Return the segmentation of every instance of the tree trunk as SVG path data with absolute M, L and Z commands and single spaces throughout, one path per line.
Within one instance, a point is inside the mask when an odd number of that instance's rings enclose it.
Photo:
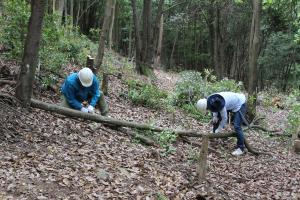
M 81 4 L 79 0 L 77 4 L 78 4 L 76 18 L 75 22 L 76 20 L 75 24 L 76 28 L 77 27 L 79 22 L 80 16 Z
M 0 0 L 0 16 L 2 16 L 3 8 L 3 0 Z
M 133 13 L 133 19 L 135 34 L 135 51 L 136 49 L 135 55 L 135 59 L 136 63 L 135 70 L 140 74 L 142 74 L 142 64 L 141 47 L 141 38 L 139 28 L 140 30 L 139 25 L 137 17 L 136 4 L 136 0 L 131 0 L 131 2 Z
M 249 52 L 249 75 L 248 88 L 248 92 L 250 99 L 248 103 L 249 107 L 249 115 L 250 119 L 253 119 L 256 114 L 256 100 L 257 96 L 256 91 L 258 78 L 257 80 L 257 60 L 259 55 L 260 41 L 260 22 L 261 12 L 262 0 L 253 0 L 253 11 L 251 29 L 250 35 Z
M 153 35 L 153 40 L 152 45 L 153 47 L 152 58 L 154 61 L 154 65 L 159 65 L 160 61 L 160 54 L 161 48 L 159 51 L 158 49 L 161 44 L 160 43 L 162 39 L 163 23 L 163 10 L 164 0 L 160 0 L 159 2 L 158 9 L 154 25 L 153 30 L 154 28 Z
M 59 24 L 61 24 L 62 23 L 63 13 L 65 5 L 65 0 L 58 0 L 58 13 L 60 18 L 59 19 Z
M 173 44 L 171 53 L 170 58 L 169 64 L 170 68 L 173 67 L 174 63 L 175 65 L 174 56 L 175 48 L 176 46 L 179 34 L 179 30 L 177 28 L 175 38 Z
M 143 13 L 142 18 L 143 22 L 142 41 L 141 51 L 142 59 L 142 74 L 144 75 L 148 75 L 148 69 L 151 69 L 151 65 L 152 53 L 153 46 L 151 43 L 151 12 L 152 0 L 144 0 L 143 7 Z
M 70 0 L 70 17 L 71 15 L 70 24 L 72 28 L 74 25 L 74 0 Z
M 219 46 L 220 41 L 219 34 L 219 8 L 216 8 L 214 19 L 214 68 L 218 78 L 220 79 L 221 78 L 220 71 L 220 63 L 219 58 L 220 60 L 219 49 L 220 44 Z
M 128 47 L 128 56 L 131 60 L 132 56 L 132 17 L 129 22 L 129 35 L 128 44 L 129 42 Z
M 161 52 L 162 48 L 163 32 L 163 23 L 164 19 L 163 14 L 161 16 L 159 29 L 159 33 L 157 45 L 154 57 L 154 65 L 159 67 L 161 64 Z
M 112 2 L 114 0 L 107 0 L 106 2 L 105 13 L 104 18 L 100 35 L 99 41 L 99 45 L 97 54 L 95 62 L 95 67 L 97 71 L 99 70 L 102 64 L 103 60 L 105 45 L 105 39 L 107 35 L 109 28 L 110 20 L 111 20 Z
M 210 0 L 210 5 L 208 9 L 208 19 L 206 21 L 208 27 L 209 35 L 209 47 L 210 59 L 209 64 L 210 66 L 214 66 L 214 4 L 213 6 L 214 2 L 213 0 L 211 2 Z
M 109 50 L 113 49 L 112 48 L 113 38 L 112 39 L 113 31 L 114 24 L 115 18 L 115 12 L 116 0 L 112 0 L 112 11 L 111 11 L 112 13 L 110 26 L 109 31 L 109 43 L 108 41 L 109 45 Z
M 29 20 L 28 29 L 28 33 L 26 39 L 23 56 L 21 69 L 20 73 L 18 77 L 18 83 L 16 89 L 16 96 L 22 103 L 24 107 L 28 107 L 30 105 L 30 101 L 32 93 L 32 88 L 34 80 L 35 71 L 38 63 L 38 54 L 41 35 L 42 25 L 44 14 L 46 2 L 45 0 L 31 0 L 31 15 Z

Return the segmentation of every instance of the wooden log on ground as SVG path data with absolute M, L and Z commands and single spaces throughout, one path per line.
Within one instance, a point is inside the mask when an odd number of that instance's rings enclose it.
M 128 127 L 137 129 L 142 130 L 150 130 L 156 132 L 160 132 L 167 131 L 175 133 L 179 136 L 192 137 L 203 137 L 204 134 L 199 133 L 195 130 L 176 130 L 159 127 L 153 126 L 147 124 L 132 122 L 125 121 L 99 115 L 95 114 L 86 113 L 76 110 L 68 108 L 62 107 L 58 105 L 46 103 L 35 99 L 31 99 L 31 105 L 32 107 L 64 115 L 70 117 L 74 117 L 84 119 L 101 123 L 109 125 L 113 125 L 119 127 Z M 220 138 L 235 137 L 235 132 L 228 132 L 230 133 L 208 134 L 209 139 L 214 138 Z M 252 153 L 256 155 L 261 154 L 268 154 L 266 153 L 262 153 L 253 149 L 245 137 L 245 144 L 248 150 Z M 0 94 L 0 96 L 7 98 L 16 99 L 12 96 L 7 94 Z M 248 130 L 250 128 L 246 128 L 244 131 Z

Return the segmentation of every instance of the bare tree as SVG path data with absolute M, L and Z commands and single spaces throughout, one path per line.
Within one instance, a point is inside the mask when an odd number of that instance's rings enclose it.
M 31 15 L 29 20 L 28 29 L 24 50 L 21 69 L 20 73 L 18 77 L 18 81 L 16 89 L 16 96 L 23 104 L 23 106 L 27 107 L 30 105 L 30 101 L 32 93 L 32 87 L 34 79 L 35 72 L 38 62 L 38 54 L 41 35 L 42 25 L 45 10 L 46 0 L 31 0 Z

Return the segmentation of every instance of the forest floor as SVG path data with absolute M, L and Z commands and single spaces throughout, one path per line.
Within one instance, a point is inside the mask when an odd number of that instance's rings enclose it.
M 289 153 L 290 137 L 271 137 L 267 133 L 259 131 L 250 131 L 246 133 L 251 144 L 262 151 L 269 152 L 273 156 L 267 155 L 255 156 L 248 152 L 241 156 L 237 157 L 230 155 L 236 143 L 235 138 L 210 140 L 210 148 L 216 150 L 208 154 L 208 169 L 205 183 L 198 183 L 196 175 L 197 155 L 201 149 L 194 144 L 201 144 L 201 139 L 193 139 L 194 146 L 178 140 L 173 146 L 177 149 L 172 153 L 164 156 L 164 149 L 151 146 L 146 146 L 125 134 L 94 122 L 70 118 L 60 115 L 33 108 L 27 111 L 14 102 L 0 98 L 0 194 L 0 199 L 138 199 L 200 199 L 300 199 L 300 156 Z M 194 129 L 200 132 L 209 132 L 211 128 L 209 124 L 201 123 L 190 117 L 183 111 L 178 109 L 173 113 L 164 110 L 148 108 L 134 105 L 123 95 L 128 89 L 124 81 L 127 77 L 124 73 L 122 80 L 115 76 L 109 76 L 109 94 L 106 98 L 110 108 L 109 116 L 118 119 L 147 123 L 162 127 Z M 286 129 L 288 111 L 274 108 L 258 106 L 258 115 L 265 116 L 264 127 L 279 130 L 282 135 Z M 156 77 L 155 84 L 166 91 L 172 91 L 179 74 L 155 70 Z M 51 103 L 60 103 L 60 92 L 41 89 L 35 84 L 35 98 Z M 0 86 L 0 92 L 13 94 L 14 87 L 6 84 Z M 12 70 L 18 68 L 13 62 L 6 62 L 0 61 L 1 66 L 9 66 Z M 65 74 L 78 69 L 72 65 L 64 67 Z M 121 58 L 116 65 L 117 71 L 123 71 Z M 137 77 L 142 80 L 149 81 L 144 77 Z

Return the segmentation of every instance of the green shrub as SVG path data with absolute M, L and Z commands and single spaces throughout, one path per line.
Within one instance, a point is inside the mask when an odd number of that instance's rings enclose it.
M 4 12 L 2 16 L 0 16 L 0 44 L 4 45 L 6 49 L 11 50 L 7 53 L 8 58 L 18 58 L 19 61 L 22 57 L 24 43 L 26 36 L 27 30 L 27 26 L 30 14 L 30 7 L 28 3 L 24 0 L 11 0 L 9 1 L 4 1 L 3 4 L 4 8 L 3 10 Z
M 180 74 L 180 79 L 176 84 L 171 103 L 174 105 L 181 106 L 185 104 L 194 104 L 200 99 L 209 95 L 213 93 L 225 91 L 239 92 L 242 88 L 242 83 L 238 83 L 233 80 L 225 78 L 220 81 L 216 81 L 216 76 L 212 75 L 212 71 L 206 70 L 204 72 L 204 77 L 200 72 L 192 71 L 185 71 Z
M 171 144 L 174 143 L 177 139 L 177 134 L 174 133 L 169 131 L 164 131 L 159 134 L 155 135 L 155 139 L 158 143 L 160 146 L 160 147 L 164 148 L 165 152 L 161 155 L 164 156 L 165 156 L 174 152 L 177 149 Z
M 209 115 L 205 115 L 197 109 L 195 105 L 191 104 L 183 104 L 182 107 L 189 115 L 195 119 L 196 119 L 203 122 L 209 122 L 210 118 L 210 116 Z
M 79 33 L 78 29 L 68 25 L 62 26 L 60 23 L 59 15 L 56 13 L 52 14 L 45 14 L 43 25 L 40 49 L 39 52 L 41 69 L 49 69 L 58 73 L 62 66 L 68 63 L 72 63 L 81 65 L 85 65 L 86 57 L 91 52 L 96 52 L 96 44 L 94 44 L 85 36 Z M 6 49 L 9 49 L 6 56 L 11 59 L 21 60 L 24 47 L 24 44 L 27 32 L 28 22 L 30 14 L 30 5 L 24 0 L 12 0 L 8 1 L 4 1 L 4 13 L 0 18 L 0 44 L 4 45 Z
M 165 104 L 163 99 L 167 98 L 167 93 L 161 90 L 155 86 L 148 84 L 141 83 L 134 80 L 128 80 L 127 83 L 129 87 L 128 97 L 134 104 L 146 106 L 152 108 L 159 108 L 163 105 Z

